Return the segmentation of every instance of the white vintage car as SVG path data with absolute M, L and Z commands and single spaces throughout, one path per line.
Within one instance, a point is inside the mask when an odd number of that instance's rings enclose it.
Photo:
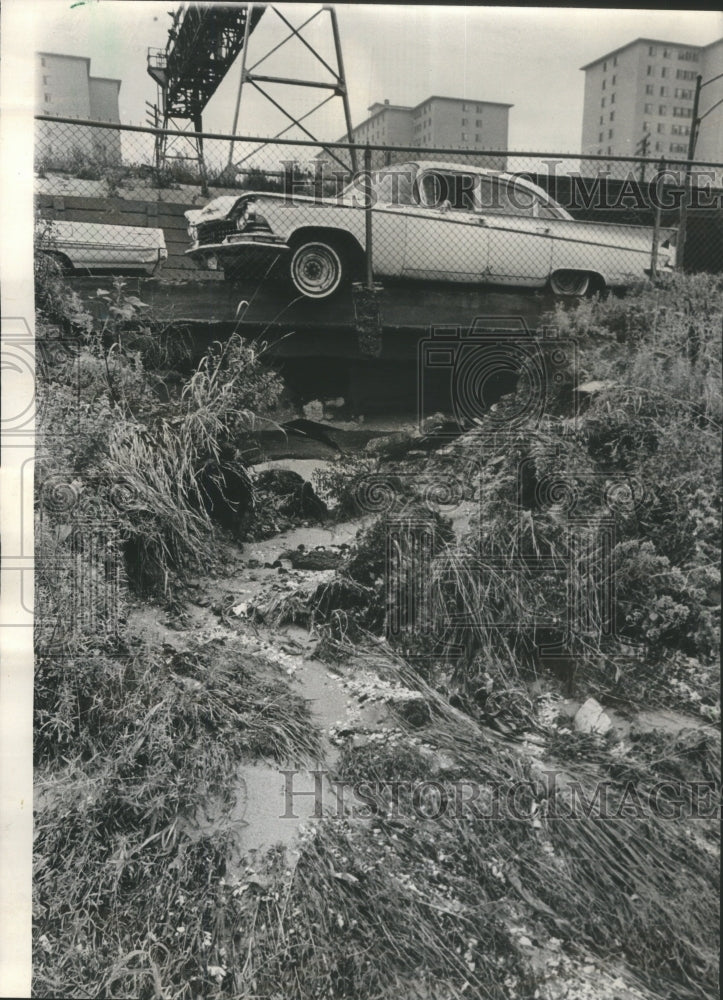
M 37 224 L 37 241 L 40 251 L 55 259 L 66 273 L 79 273 L 84 274 L 104 272 L 153 274 L 168 256 L 163 230 L 159 228 L 137 227 L 86 222 L 53 220 L 39 220 Z
M 258 192 L 214 198 L 203 209 L 186 211 L 192 245 L 185 253 L 203 265 L 241 275 L 257 260 L 283 256 L 286 270 L 297 292 L 306 297 L 323 300 L 363 274 L 366 244 L 365 205 L 372 204 L 372 252 L 374 277 L 550 289 L 554 294 L 580 296 L 592 291 L 629 285 L 650 275 L 654 233 L 650 227 L 578 221 L 535 184 L 510 174 L 445 162 L 419 161 L 390 166 L 368 177 L 358 176 L 336 199 Z M 656 254 L 658 273 L 675 266 L 674 229 L 660 232 Z

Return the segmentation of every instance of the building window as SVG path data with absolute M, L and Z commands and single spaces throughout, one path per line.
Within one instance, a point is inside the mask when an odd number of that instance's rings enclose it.
M 612 148 L 613 147 L 609 146 L 607 148 L 607 153 L 609 156 L 612 152 Z
M 601 131 L 599 134 L 598 142 L 601 143 L 602 143 L 604 136 L 604 135 Z
M 646 85 L 645 90 L 646 95 L 651 95 L 654 93 L 654 89 L 653 85 Z
M 671 57 L 671 53 L 669 49 L 664 49 L 663 54 L 664 58 L 669 58 Z
M 679 88 L 675 88 L 675 97 L 688 100 L 693 98 L 693 91 L 689 89 Z
M 680 143 L 670 143 L 670 152 L 675 153 L 680 153 L 687 154 L 687 145 Z
M 467 126 L 468 124 L 468 119 L 464 117 L 461 120 L 461 121 L 462 126 Z
M 699 61 L 699 57 L 698 53 L 690 50 L 685 50 L 678 53 L 679 60 L 698 62 Z
M 482 120 L 480 119 L 476 119 L 476 127 L 482 127 Z
M 613 86 L 616 84 L 616 74 L 613 74 L 612 78 L 611 83 Z
M 650 123 L 646 121 L 645 120 L 642 124 L 642 128 L 643 132 L 649 132 L 650 130 Z
M 656 142 L 655 147 L 656 152 L 660 152 L 662 149 L 662 145 L 660 142 Z
M 614 121 L 615 116 L 615 112 L 613 111 L 611 111 L 609 117 L 609 119 L 610 121 Z
M 482 113 L 483 110 L 482 105 L 478 104 L 476 106 L 476 113 Z
M 50 103 L 51 101 L 51 95 L 47 93 L 45 93 L 44 96 L 45 103 Z
M 673 116 L 680 118 L 690 118 L 692 114 L 691 108 L 685 107 L 675 106 L 673 109 Z
M 604 96 L 601 100 L 601 108 L 604 108 L 606 103 L 605 97 Z
M 659 115 L 663 116 L 667 115 L 667 106 L 665 105 L 660 105 L 659 108 L 659 112 L 658 110 Z
M 651 56 L 655 56 L 656 52 L 656 50 L 654 46 L 649 46 L 648 51 L 648 55 Z
M 46 85 L 48 84 L 48 76 L 44 75 L 43 78 L 43 84 Z
M 676 73 L 676 79 L 694 80 L 696 75 L 694 71 L 684 70 L 679 69 Z
M 606 72 L 607 70 L 607 61 L 604 61 L 603 64 L 603 71 Z
M 686 125 L 672 124 L 671 127 L 671 134 L 675 135 L 688 136 L 690 133 L 690 127 Z
M 46 61 L 45 57 L 41 57 L 41 66 L 45 67 L 46 65 Z
M 615 93 L 612 93 L 610 96 L 610 103 L 613 104 L 615 103 Z
M 467 132 L 463 132 L 462 131 L 461 136 L 462 141 L 468 141 L 469 137 L 469 136 Z
M 646 103 L 644 106 L 644 112 L 647 114 L 652 114 L 653 112 L 653 105 L 650 103 Z
M 659 97 L 664 97 L 668 96 L 667 91 L 667 87 L 663 86 L 660 87 L 660 92 Z
M 658 123 L 657 126 L 657 132 L 662 135 L 665 131 L 665 127 L 664 123 Z
M 606 79 L 603 79 L 602 82 L 602 89 L 605 90 L 606 88 Z
M 650 65 L 648 65 L 647 68 L 647 74 L 648 76 L 652 76 L 653 74 L 653 67 Z
M 617 56 L 614 56 L 613 59 L 613 66 L 617 66 Z
M 608 138 L 611 139 L 613 138 L 613 129 L 609 129 L 608 132 Z
M 463 111 L 467 111 L 468 109 L 468 107 L 466 103 L 463 103 L 462 105 L 462 109 Z
M 475 141 L 476 143 L 480 143 L 482 140 L 481 136 L 478 132 L 475 136 Z
M 665 66 L 661 68 L 661 77 L 666 78 L 668 74 L 667 66 L 666 68 Z

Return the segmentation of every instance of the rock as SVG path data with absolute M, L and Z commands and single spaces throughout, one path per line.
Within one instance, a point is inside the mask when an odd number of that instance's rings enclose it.
M 289 560 L 293 569 L 320 571 L 337 568 L 342 561 L 342 553 L 337 550 L 317 549 L 309 552 L 294 550 L 284 553 L 285 559 Z
M 324 408 L 323 403 L 319 400 L 313 400 L 303 406 L 302 410 L 306 419 L 316 421 L 320 421 L 324 419 Z
M 580 707 L 573 720 L 574 729 L 579 732 L 588 733 L 606 734 L 612 728 L 612 721 L 598 701 L 591 697 Z
M 586 395 L 592 395 L 606 390 L 615 386 L 616 383 L 608 380 L 594 380 L 577 386 L 575 392 Z
M 324 519 L 328 513 L 326 505 L 315 493 L 312 486 L 297 473 L 287 469 L 271 469 L 260 473 L 255 480 L 256 492 L 272 496 L 278 513 L 290 517 L 313 517 L 317 519 Z
M 396 458 L 401 457 L 407 453 L 413 445 L 415 439 L 411 433 L 407 432 L 395 432 L 395 433 L 372 439 L 365 446 L 365 452 L 372 455 L 389 458 Z
M 434 431 L 444 424 L 447 420 L 443 413 L 438 412 L 426 418 L 425 418 L 422 424 L 422 432 L 426 434 Z
M 196 478 L 199 500 L 211 518 L 219 524 L 237 534 L 243 533 L 246 521 L 254 510 L 254 494 L 253 485 L 245 467 L 232 448 L 226 447 L 221 450 L 218 463 L 215 459 L 209 459 L 196 471 Z

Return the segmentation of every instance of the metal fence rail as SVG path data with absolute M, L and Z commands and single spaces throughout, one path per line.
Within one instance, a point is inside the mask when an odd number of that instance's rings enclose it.
M 439 150 L 239 137 L 209 133 L 203 135 L 204 164 L 181 155 L 157 163 L 159 129 L 41 116 L 36 119 L 37 244 L 70 271 L 158 274 L 164 277 L 214 281 L 230 275 L 289 279 L 307 298 L 327 298 L 348 279 L 404 280 L 512 287 L 550 288 L 560 294 L 579 294 L 589 288 L 624 285 L 663 273 L 673 264 L 694 271 L 723 272 L 723 164 L 508 151 Z M 366 170 L 352 174 L 350 149 L 360 149 Z M 686 246 L 676 245 L 682 214 L 685 218 Z

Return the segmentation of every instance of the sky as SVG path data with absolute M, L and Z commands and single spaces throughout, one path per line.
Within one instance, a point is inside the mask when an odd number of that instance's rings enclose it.
M 707 10 L 637 10 L 619 9 L 337 4 L 337 12 L 353 122 L 364 120 L 369 104 L 386 99 L 399 104 L 416 104 L 431 94 L 511 103 L 509 148 L 577 153 L 580 147 L 584 77 L 579 67 L 639 36 L 704 45 L 723 35 L 723 13 Z M 120 111 L 123 122 L 144 124 L 147 101 L 156 101 L 155 85 L 146 72 L 146 48 L 165 46 L 175 2 L 160 0 L 33 0 L 34 49 L 90 56 L 92 75 L 121 78 Z M 238 59 L 206 110 L 204 129 L 227 132 L 232 128 L 240 68 Z M 283 126 L 280 116 L 248 87 L 244 91 L 239 130 L 247 135 L 273 135 Z M 325 79 L 329 76 L 295 40 L 264 64 L 265 72 Z M 307 122 L 318 139 L 335 140 L 344 132 L 341 102 L 335 101 Z M 268 46 L 281 40 L 289 31 L 273 11 L 267 10 L 251 40 L 258 58 Z M 309 39 L 318 42 L 327 61 L 333 61 L 328 15 L 319 15 L 307 30 Z M 319 99 L 319 90 L 285 90 L 288 106 L 301 114 Z M 320 7 L 312 4 L 283 4 L 278 7 L 296 27 Z

